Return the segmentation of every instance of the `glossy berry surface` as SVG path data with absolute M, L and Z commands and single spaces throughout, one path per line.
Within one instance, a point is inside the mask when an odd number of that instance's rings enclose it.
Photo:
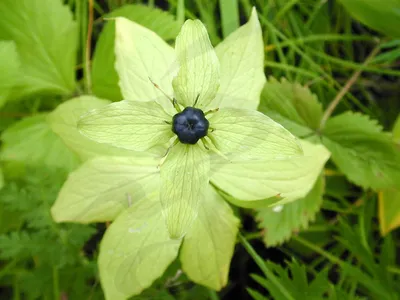
M 203 111 L 192 107 L 186 107 L 183 111 L 177 114 L 173 118 L 172 127 L 172 131 L 177 135 L 180 142 L 186 144 L 196 144 L 199 139 L 207 135 L 209 124 L 208 120 L 206 119 Z

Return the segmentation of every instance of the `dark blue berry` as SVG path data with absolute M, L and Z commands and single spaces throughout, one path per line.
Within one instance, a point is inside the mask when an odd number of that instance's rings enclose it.
M 173 120 L 172 127 L 172 131 L 177 135 L 180 142 L 186 144 L 196 144 L 199 139 L 207 135 L 209 123 L 204 114 L 202 110 L 191 107 L 186 107 L 183 111 L 174 115 Z

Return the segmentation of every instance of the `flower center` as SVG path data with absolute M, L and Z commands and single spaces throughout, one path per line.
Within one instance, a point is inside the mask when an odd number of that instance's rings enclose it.
M 192 107 L 186 107 L 183 111 L 174 115 L 172 125 L 172 131 L 177 135 L 180 142 L 186 144 L 196 144 L 199 139 L 207 135 L 209 127 L 209 123 L 205 116 L 203 111 L 199 109 Z

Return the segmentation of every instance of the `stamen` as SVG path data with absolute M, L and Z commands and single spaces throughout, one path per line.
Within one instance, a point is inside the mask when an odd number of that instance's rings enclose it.
M 179 140 L 180 139 L 176 138 L 173 143 L 169 146 L 166 152 L 162 157 L 159 164 L 158 164 L 157 168 L 160 168 L 164 162 L 167 156 L 170 151 L 179 141 Z
M 208 110 L 210 111 L 205 112 L 205 115 L 211 114 L 219 111 L 219 108 L 215 108 L 217 109 Z
M 198 94 L 193 105 L 193 107 L 196 107 L 197 104 L 200 96 L 200 94 Z
M 178 103 L 177 102 L 175 98 L 172 98 L 163 91 L 158 84 L 157 84 L 149 77 L 148 77 L 150 81 L 153 85 L 156 88 L 171 102 L 175 109 L 179 112 L 181 112 L 181 110 Z

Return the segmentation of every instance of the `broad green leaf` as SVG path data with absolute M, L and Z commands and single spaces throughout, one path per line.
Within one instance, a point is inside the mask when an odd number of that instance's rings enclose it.
M 353 17 L 370 27 L 387 35 L 395 37 L 400 37 L 400 0 L 386 0 L 383 2 L 380 0 L 340 0 L 340 1 Z
M 207 189 L 207 193 L 200 206 L 198 218 L 194 221 L 193 225 L 189 230 L 184 239 L 180 257 L 182 264 L 182 268 L 191 280 L 199 284 L 204 285 L 215 290 L 219 290 L 227 284 L 230 263 L 233 253 L 239 224 L 239 220 L 234 216 L 230 207 L 218 193 L 210 185 Z
M 78 128 L 81 133 L 94 141 L 125 149 L 137 151 L 145 151 L 157 145 L 162 145 L 168 142 L 174 136 L 170 125 L 165 122 L 171 122 L 172 117 L 167 114 L 160 105 L 153 101 L 147 102 L 140 102 L 123 100 L 91 111 L 81 117 L 78 123 Z
M 363 115 L 347 112 L 329 119 L 324 130 L 322 140 L 323 144 L 331 151 L 333 160 L 338 167 L 347 177 L 351 181 L 363 187 L 370 187 L 375 189 L 396 187 L 400 181 L 400 153 L 391 140 L 389 135 L 383 132 L 381 127 L 374 121 Z
M 92 64 L 92 77 L 93 91 L 97 96 L 116 101 L 123 99 L 118 85 L 118 76 L 114 66 L 115 62 L 114 46 L 115 36 L 115 22 L 108 20 L 97 42 Z M 141 25 L 153 31 L 165 40 L 170 40 L 175 38 L 179 32 L 180 26 L 178 22 L 174 20 L 174 16 L 169 14 L 163 10 L 142 5 L 125 5 L 105 16 L 109 18 L 120 17 L 124 17 Z M 161 78 L 168 71 L 170 66 L 168 64 L 160 76 Z M 171 81 L 167 88 L 171 90 Z M 153 80 L 158 80 L 158 76 Z M 146 49 L 148 51 L 153 49 Z
M 309 193 L 305 197 L 284 205 L 259 209 L 257 212 L 257 219 L 259 222 L 260 229 L 263 229 L 264 235 L 263 239 L 266 246 L 271 247 L 282 243 L 290 238 L 292 234 L 308 227 L 309 222 L 314 221 L 316 213 L 318 212 L 322 203 L 322 198 L 324 190 L 323 178 L 320 176 Z
M 0 39 L 11 40 L 15 41 L 23 69 L 18 88 L 15 92 L 22 96 L 30 93 L 41 92 L 48 92 L 66 94 L 73 92 L 75 85 L 75 71 L 78 34 L 77 26 L 69 9 L 61 0 L 2 0 L 0 3 Z
M 259 109 L 274 120 L 282 125 L 291 132 L 297 136 L 305 136 L 313 133 L 319 126 L 320 121 L 322 117 L 322 106 L 318 101 L 317 97 L 306 87 L 304 87 L 298 83 L 289 83 L 286 79 L 282 79 L 279 81 L 272 77 L 270 77 L 263 90 Z
M 2 69 L 0 73 L 0 107 L 6 102 L 14 85 L 18 82 L 20 62 L 15 43 L 12 41 L 0 41 L 0 65 Z
M 221 159 L 212 162 L 213 166 L 211 182 L 236 199 L 235 204 L 239 206 L 248 207 L 264 207 L 275 204 L 284 204 L 306 196 L 313 187 L 325 164 L 328 159 L 330 154 L 323 145 L 315 145 L 305 141 L 300 141 L 305 155 L 284 156 L 280 158 L 267 158 L 257 161 L 234 160 L 224 163 Z
M 177 256 L 181 240 L 170 240 L 162 213 L 162 209 L 158 197 L 158 192 L 150 198 L 138 202 L 118 216 L 108 229 L 100 245 L 100 252 L 98 261 L 101 283 L 105 294 L 105 298 L 111 300 L 127 299 L 131 296 L 140 294 L 143 290 L 151 285 L 153 281 L 162 275 L 168 266 Z
M 91 96 L 82 96 L 80 97 L 71 99 L 59 105 L 53 112 L 49 114 L 47 119 L 52 129 L 64 142 L 69 148 L 79 155 L 80 159 L 84 161 L 95 156 L 108 155 L 114 156 L 123 155 L 127 156 L 132 155 L 132 151 L 114 147 L 108 145 L 97 143 L 81 134 L 78 130 L 77 125 L 80 117 L 91 110 L 104 107 L 111 102 Z
M 254 8 L 249 21 L 231 34 L 219 44 L 215 49 L 218 58 L 220 62 L 221 76 L 221 82 L 216 99 L 212 101 L 212 106 L 219 107 L 230 107 L 252 109 L 257 109 L 260 99 L 260 94 L 265 82 L 264 67 L 264 46 L 261 27 L 258 19 L 256 10 Z
M 86 162 L 78 169 L 70 174 L 60 191 L 57 199 L 51 210 L 53 218 L 58 222 L 69 221 L 85 223 L 109 221 L 115 219 L 119 213 L 128 207 L 131 203 L 135 203 L 142 199 L 148 199 L 154 193 L 159 191 L 159 170 L 157 167 L 159 160 L 153 158 L 111 157 L 97 157 Z
M 43 114 L 25 118 L 10 127 L 2 133 L 1 138 L 3 145 L 0 154 L 2 160 L 23 162 L 30 165 L 43 164 L 50 167 L 57 167 L 72 170 L 77 167 L 79 163 L 79 159 L 74 153 L 70 151 L 60 138 L 52 131 L 49 125 L 46 121 L 47 114 Z
M 175 49 L 177 58 L 179 65 L 179 70 L 178 74 L 173 80 L 173 88 L 178 102 L 185 107 L 190 106 L 196 106 L 203 109 L 210 105 L 217 93 L 220 83 L 220 67 L 218 59 L 211 43 L 206 29 L 202 22 L 198 20 L 187 20 L 184 24 L 179 34 L 176 39 Z
M 400 226 L 400 190 L 396 189 L 386 189 L 379 192 L 378 196 L 379 202 L 379 218 L 381 234 L 385 235 L 394 229 Z
M 119 84 L 122 94 L 124 100 L 137 101 L 157 101 L 167 110 L 173 110 L 173 106 L 165 95 L 153 85 L 152 81 L 159 86 L 161 90 L 171 97 L 173 95 L 172 84 L 172 79 L 174 75 L 175 63 L 175 54 L 173 48 L 171 47 L 154 32 L 121 16 L 116 19 L 116 29 L 115 48 L 116 60 L 115 67 L 119 77 Z
M 302 150 L 298 141 L 293 135 L 279 124 L 274 121 L 260 112 L 253 110 L 248 110 L 232 108 L 223 108 L 209 117 L 210 126 L 213 130 L 208 135 L 216 148 L 223 154 L 233 160 L 259 160 L 278 159 L 293 155 L 302 155 Z
M 182 238 L 190 228 L 193 222 L 197 218 L 199 207 L 200 201 L 204 200 L 206 190 L 209 183 L 209 176 L 210 166 L 209 155 L 200 145 L 190 145 L 178 143 L 170 151 L 165 161 L 161 167 L 161 201 L 168 230 L 171 238 L 176 239 Z

